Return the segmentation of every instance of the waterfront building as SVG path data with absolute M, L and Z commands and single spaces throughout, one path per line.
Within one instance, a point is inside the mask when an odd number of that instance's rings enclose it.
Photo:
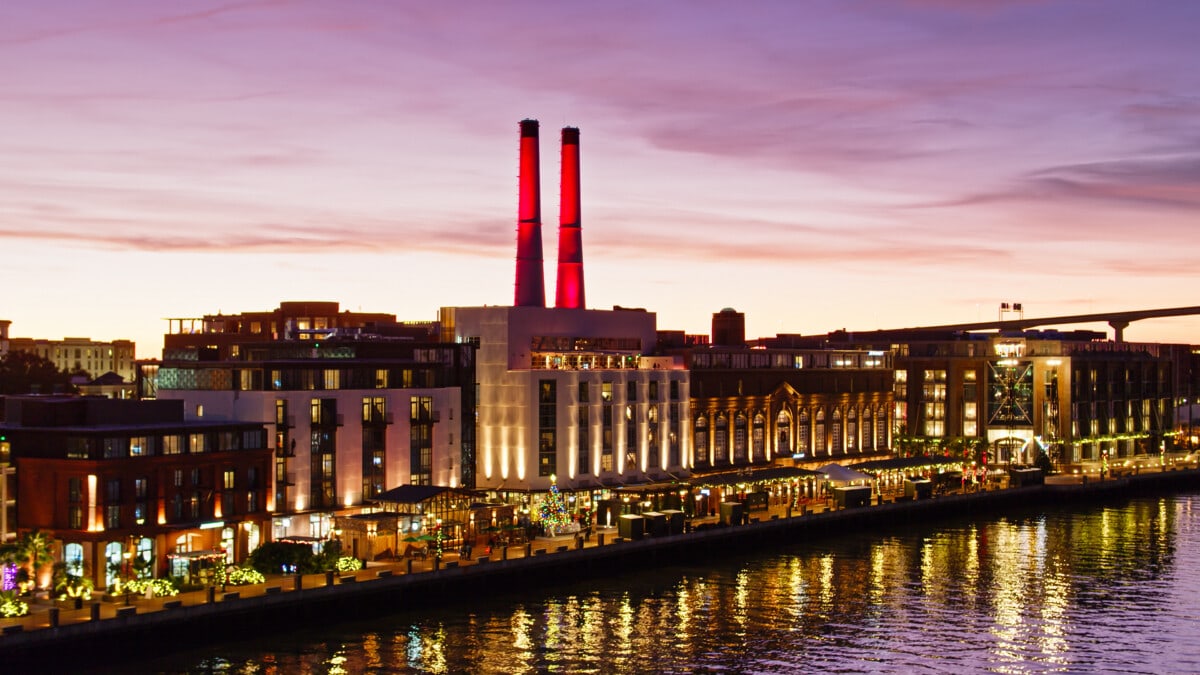
M 95 341 L 85 337 L 69 337 L 59 340 L 9 336 L 11 321 L 1 320 L 0 325 L 0 356 L 11 351 L 20 351 L 32 353 L 53 363 L 61 371 L 68 372 L 85 371 L 94 378 L 112 371 L 131 383 L 136 372 L 135 358 L 136 344 L 129 340 Z
M 275 457 L 268 507 L 273 513 L 272 538 L 297 537 L 329 538 L 335 514 L 356 512 L 389 488 L 402 485 L 426 485 L 469 488 L 475 486 L 475 370 L 473 345 L 426 342 L 328 326 L 301 339 L 261 340 L 223 340 L 221 349 L 211 349 L 201 333 L 190 346 L 165 348 L 162 361 L 146 365 L 145 382 L 152 382 L 157 398 L 185 401 L 188 419 L 256 421 L 270 426 Z
M 441 323 L 445 339 L 476 346 L 479 393 L 478 488 L 498 492 L 547 491 L 553 483 L 566 490 L 660 480 L 687 473 L 692 464 L 686 420 L 690 417 L 688 373 L 682 357 L 657 354 L 656 314 L 640 309 L 597 310 L 527 306 L 442 308 Z
M 139 401 L 84 397 L 5 396 L 0 424 L 0 449 L 10 462 L 15 491 L 12 513 L 19 531 L 41 530 L 54 542 L 56 558 L 67 565 L 68 573 L 90 575 L 97 588 L 109 588 L 119 574 L 127 577 L 135 558 L 152 564 L 157 573 L 187 577 L 192 557 L 217 557 L 231 563 L 242 559 L 259 544 L 268 515 L 267 498 L 270 486 L 271 454 L 262 423 L 185 419 L 183 401 Z
M 236 357 L 240 346 L 254 343 L 320 339 L 335 335 L 367 334 L 376 336 L 401 337 L 422 341 L 436 340 L 436 326 L 429 322 L 399 323 L 394 314 L 342 311 L 338 302 L 318 301 L 286 301 L 274 310 L 227 315 L 220 313 L 200 317 L 168 319 L 168 331 L 164 338 L 164 349 L 195 349 L 207 359 L 224 360 Z
M 1107 341 L 1104 334 L 1091 331 L 1032 331 L 1009 333 L 932 332 L 915 330 L 858 335 L 837 333 L 819 338 L 823 343 L 874 347 L 895 351 L 894 413 L 895 443 L 901 453 L 948 452 L 991 464 L 1033 465 L 1043 453 L 1051 463 L 1065 469 L 1097 468 L 1105 461 L 1136 461 L 1137 456 L 1157 456 L 1167 448 L 1172 430 L 1172 412 L 1189 369 L 1189 348 L 1179 345 Z M 797 338 L 781 336 L 768 343 L 797 342 Z
M 789 349 L 785 348 L 749 348 L 744 341 L 744 315 L 730 308 L 713 315 L 712 344 L 682 349 L 691 382 L 690 421 L 696 471 L 717 471 L 770 465 L 779 462 L 808 466 L 849 459 L 861 459 L 891 451 L 892 369 L 891 350 L 840 348 Z

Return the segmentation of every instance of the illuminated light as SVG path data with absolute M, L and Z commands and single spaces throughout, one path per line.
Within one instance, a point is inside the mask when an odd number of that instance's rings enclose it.
M 538 124 L 536 120 L 527 119 L 520 122 L 520 132 L 518 231 L 514 306 L 545 307 L 545 300 L 541 230 L 539 153 L 538 142 Z
M 215 529 L 220 528 L 224 526 L 224 521 L 213 521 L 199 524 L 199 529 L 203 530 L 210 529 Z
M 344 507 L 350 507 L 354 502 L 352 493 L 347 492 L 344 497 L 343 504 L 344 502 Z
M 302 495 L 297 497 L 295 503 L 295 510 L 300 511 L 304 510 L 305 504 L 305 499 Z
M 87 476 L 88 492 L 88 530 L 93 532 L 98 531 L 102 531 L 103 527 L 98 517 L 96 500 L 97 496 L 97 491 L 98 477 L 92 473 Z
M 570 127 L 562 128 L 562 156 L 561 165 L 559 242 L 555 305 L 559 308 L 584 309 L 585 305 L 584 279 L 581 230 L 579 143 L 579 129 Z
M 1063 362 L 1059 359 L 1050 359 L 1046 361 L 1046 365 L 1054 367 L 1060 366 Z

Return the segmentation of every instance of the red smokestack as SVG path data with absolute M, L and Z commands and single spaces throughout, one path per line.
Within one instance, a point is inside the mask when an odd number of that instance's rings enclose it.
M 541 232 L 539 155 L 538 140 L 538 124 L 536 120 L 527 119 L 521 121 L 519 184 L 519 204 L 515 294 L 514 305 L 545 307 L 545 296 Z
M 585 299 L 581 228 L 579 159 L 579 129 L 571 127 L 562 128 L 562 145 L 559 243 L 555 305 L 559 308 L 585 309 Z

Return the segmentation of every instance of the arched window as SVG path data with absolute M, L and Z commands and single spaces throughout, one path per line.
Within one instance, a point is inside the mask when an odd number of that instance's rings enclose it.
M 862 438 L 864 451 L 872 451 L 876 448 L 873 428 L 873 409 L 869 406 L 863 410 L 862 421 Z
M 64 556 L 65 572 L 69 575 L 78 577 L 82 577 L 84 573 L 84 550 L 82 545 L 78 543 L 69 543 L 64 546 Z
M 138 576 L 141 578 L 151 578 L 154 574 L 154 566 L 150 564 L 153 559 L 153 540 L 149 538 L 144 537 L 138 540 L 137 545 L 136 557 L 144 562 L 140 566 L 140 570 Z
M 695 457 L 695 461 L 699 464 L 709 464 L 708 424 L 705 416 L 701 415 L 696 420 L 694 424 L 693 437 Z
M 807 410 L 802 409 L 799 413 L 797 428 L 796 445 L 797 454 L 802 458 L 810 456 L 812 452 L 811 443 L 811 426 L 809 414 Z
M 765 444 L 765 417 L 760 413 L 756 413 L 753 420 L 751 431 L 751 461 L 765 461 L 766 457 Z
M 814 451 L 814 456 L 818 455 L 825 451 L 827 455 L 829 451 L 826 443 L 826 430 L 825 413 L 823 409 L 818 409 L 816 413 L 815 426 Z
M 778 415 L 776 421 L 776 435 L 775 452 L 776 456 L 787 456 L 792 454 L 791 439 L 791 418 L 786 410 L 781 410 Z
M 831 434 L 831 446 L 830 451 L 831 455 L 839 455 L 844 454 L 843 433 L 843 419 L 840 410 L 835 408 L 832 415 Z
M 729 462 L 728 427 L 726 416 L 722 413 L 717 417 L 715 425 L 714 442 L 714 462 L 718 464 Z
M 880 406 L 876 409 L 875 426 L 875 433 L 877 441 L 876 446 L 876 450 L 884 451 L 888 449 L 888 427 L 885 406 Z
M 123 552 L 121 542 L 109 542 L 105 547 L 105 555 L 104 555 L 106 570 L 105 582 L 106 588 L 114 588 L 123 570 L 122 554 Z
M 848 452 L 857 452 L 858 448 L 857 410 L 852 406 L 847 412 L 847 421 L 846 444 Z
M 734 428 L 733 459 L 735 463 L 745 463 L 747 448 L 747 419 L 745 415 L 739 412 L 735 417 Z

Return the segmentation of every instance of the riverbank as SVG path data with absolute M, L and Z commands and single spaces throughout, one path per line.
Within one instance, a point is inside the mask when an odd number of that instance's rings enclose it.
M 19 663 L 40 667 L 72 663 L 119 663 L 168 651 L 273 631 L 277 632 L 446 603 L 449 598 L 462 599 L 525 587 L 545 587 L 559 580 L 615 574 L 654 565 L 702 561 L 718 555 L 736 555 L 755 547 L 807 540 L 867 528 L 884 528 L 897 523 L 925 522 L 966 513 L 1000 513 L 1037 504 L 1054 505 L 1200 487 L 1200 471 L 1188 469 L 1083 483 L 1073 477 L 1052 477 L 1047 484 L 912 501 L 888 502 L 860 508 L 788 514 L 777 508 L 752 514 L 758 521 L 731 527 L 706 527 L 692 532 L 628 541 L 616 541 L 615 530 L 600 531 L 585 541 L 573 539 L 545 540 L 473 560 L 416 561 L 372 566 L 355 574 L 272 577 L 266 584 L 193 593 L 166 599 L 135 599 L 85 604 L 80 610 L 47 607 L 30 618 L 0 620 L 0 659 L 7 664 Z M 57 609 L 54 628 L 49 609 Z

